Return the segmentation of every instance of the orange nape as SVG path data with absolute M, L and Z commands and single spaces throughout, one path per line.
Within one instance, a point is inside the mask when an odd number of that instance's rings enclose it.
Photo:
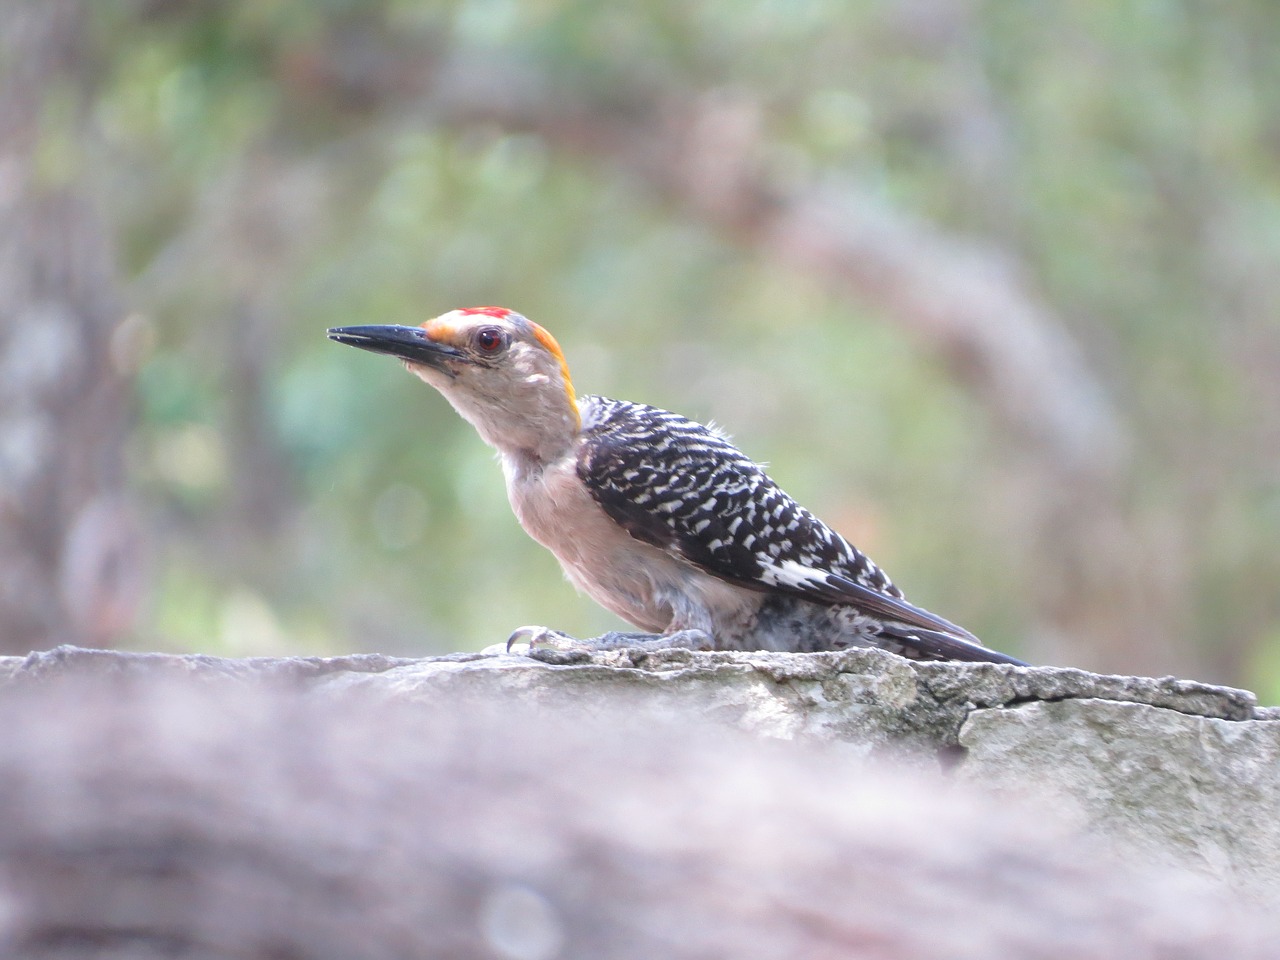
M 570 408 L 578 414 L 579 410 L 575 391 L 564 355 L 557 341 L 546 329 L 531 321 L 527 321 L 530 326 L 536 339 L 545 348 L 558 360 Z M 487 310 L 494 308 L 476 308 Z M 579 413 L 579 427 L 581 422 Z

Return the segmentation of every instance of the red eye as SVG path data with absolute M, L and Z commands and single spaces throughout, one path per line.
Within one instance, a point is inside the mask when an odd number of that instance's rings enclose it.
M 476 346 L 482 353 L 495 354 L 505 346 L 505 336 L 499 328 L 491 327 L 486 327 L 478 330 L 475 335 L 474 340 Z

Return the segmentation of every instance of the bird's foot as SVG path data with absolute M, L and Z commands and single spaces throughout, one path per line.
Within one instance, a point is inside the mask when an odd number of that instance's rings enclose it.
M 517 645 L 525 645 L 529 653 L 536 651 L 553 651 L 588 654 L 595 652 L 631 648 L 640 648 L 645 650 L 672 649 L 713 650 L 714 642 L 710 635 L 700 630 L 682 630 L 667 634 L 657 634 L 611 631 L 595 638 L 578 639 L 544 626 L 523 626 L 515 630 L 508 639 L 506 646 L 508 653 Z
M 514 647 L 523 646 L 531 651 L 537 649 L 552 649 L 565 650 L 578 648 L 582 641 L 548 627 L 536 625 L 525 625 L 514 630 L 506 641 L 506 651 L 511 653 Z

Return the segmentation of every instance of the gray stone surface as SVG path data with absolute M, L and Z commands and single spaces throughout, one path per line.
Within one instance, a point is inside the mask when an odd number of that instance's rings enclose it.
M 855 754 L 891 754 L 909 758 L 916 766 L 954 769 L 957 777 L 1002 793 L 1047 792 L 1068 816 L 1120 844 L 1128 855 L 1157 864 L 1183 864 L 1231 883 L 1255 897 L 1280 903 L 1280 723 L 1246 691 L 1181 680 L 1100 676 L 1077 670 L 979 664 L 915 663 L 875 650 L 809 654 L 621 650 L 591 655 L 544 652 L 535 657 L 502 653 L 464 654 L 417 660 L 376 656 L 231 660 L 211 657 L 128 654 L 64 648 L 23 658 L 0 658 L 0 692 L 69 675 L 180 676 L 235 683 L 265 678 L 338 700 L 357 694 L 404 703 L 446 703 L 456 710 L 496 706 L 515 725 L 551 706 L 579 711 L 586 717 L 620 708 L 639 716 L 696 718 L 693 722 L 723 723 L 771 740 L 822 740 Z
M 1273 720 L 1237 721 L 1190 715 L 1151 705 L 1093 699 L 1042 701 L 974 711 L 961 728 L 960 742 L 966 753 L 958 776 L 989 790 L 1025 793 L 1028 784 L 1063 796 L 1062 813 L 1118 841 L 1134 857 L 1168 865 L 1185 865 L 1229 882 L 1258 899 L 1280 904 L 1280 724 Z

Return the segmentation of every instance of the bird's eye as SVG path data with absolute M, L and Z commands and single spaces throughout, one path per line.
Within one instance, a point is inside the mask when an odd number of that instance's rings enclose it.
M 490 355 L 496 355 L 506 346 L 506 339 L 504 333 L 500 328 L 492 327 L 482 327 L 474 334 L 474 342 L 478 350 L 482 353 Z

